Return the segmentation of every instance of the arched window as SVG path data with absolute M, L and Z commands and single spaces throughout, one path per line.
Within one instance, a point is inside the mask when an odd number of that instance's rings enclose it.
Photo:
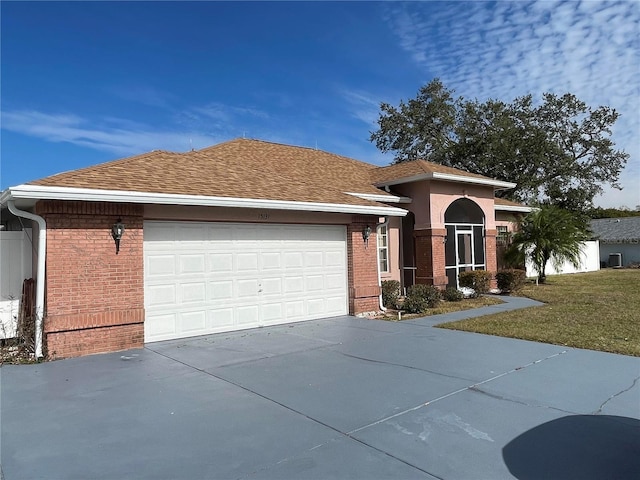
M 466 198 L 462 198 L 452 202 L 445 212 L 445 225 L 447 233 L 445 247 L 445 267 L 449 286 L 459 287 L 458 275 L 464 271 L 486 269 L 484 233 L 485 217 L 481 208 L 474 202 Z

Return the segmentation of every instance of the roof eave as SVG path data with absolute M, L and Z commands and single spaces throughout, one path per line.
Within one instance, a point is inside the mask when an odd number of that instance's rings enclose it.
M 394 179 L 376 183 L 375 186 L 378 187 L 390 186 L 407 183 L 425 180 L 437 180 L 461 183 L 474 184 L 494 187 L 495 190 L 509 189 L 517 187 L 515 183 L 487 178 L 482 178 L 460 175 L 448 174 L 435 172 Z
M 161 204 L 168 205 L 200 206 L 242 208 L 264 208 L 279 210 L 308 211 L 386 216 L 405 216 L 407 211 L 400 208 L 381 205 L 358 205 L 316 202 L 288 201 L 280 200 L 207 196 L 140 192 L 63 187 L 40 186 L 23 184 L 8 189 L 3 192 L 1 198 L 3 203 L 9 199 L 43 200 L 98 201 L 116 203 Z
M 392 195 L 393 194 L 375 194 L 365 193 L 345 192 L 346 194 L 354 196 L 365 200 L 377 202 L 388 203 L 408 204 L 412 202 L 412 199 L 408 197 Z
M 529 213 L 534 210 L 532 209 L 534 208 L 526 206 L 522 206 L 502 205 L 494 204 L 494 210 L 499 211 L 516 212 Z

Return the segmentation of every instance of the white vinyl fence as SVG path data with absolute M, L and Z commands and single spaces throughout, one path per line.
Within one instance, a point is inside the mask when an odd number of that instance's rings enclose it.
M 600 253 L 599 242 L 597 240 L 583 242 L 582 252 L 580 262 L 580 266 L 576 269 L 572 264 L 565 262 L 557 271 L 552 264 L 552 262 L 548 262 L 546 266 L 545 273 L 549 275 L 559 274 L 578 273 L 596 271 L 600 270 Z M 530 259 L 527 259 L 526 264 L 526 273 L 527 277 L 534 277 L 538 275 Z
M 32 266 L 31 229 L 26 229 L 22 231 L 0 231 L 0 339 L 13 338 L 16 334 L 16 325 L 20 302 L 23 280 L 32 277 Z

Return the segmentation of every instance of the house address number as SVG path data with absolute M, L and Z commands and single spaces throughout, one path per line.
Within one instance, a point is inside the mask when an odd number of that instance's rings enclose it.
M 258 215 L 258 219 L 261 220 L 268 220 L 270 216 L 269 213 L 259 213 Z

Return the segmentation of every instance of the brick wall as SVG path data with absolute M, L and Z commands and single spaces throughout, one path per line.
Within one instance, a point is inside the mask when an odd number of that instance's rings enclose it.
M 354 315 L 359 313 L 375 311 L 379 311 L 379 302 L 380 288 L 378 284 L 376 229 L 378 218 L 365 216 L 353 216 L 352 223 L 347 226 L 348 277 L 349 289 L 349 314 Z M 362 232 L 367 225 L 371 227 L 372 231 L 367 246 L 363 239 Z
M 44 327 L 49 358 L 64 358 L 93 353 L 113 351 L 143 346 L 144 332 L 143 227 L 143 209 L 142 205 L 91 202 L 41 201 L 36 204 L 36 213 L 47 221 L 46 280 L 46 298 Z M 111 228 L 118 218 L 122 219 L 126 229 L 120 245 L 120 253 L 116 254 L 115 243 L 111 235 Z
M 445 268 L 445 248 L 444 241 L 446 234 L 446 229 L 423 229 L 414 231 L 416 258 L 416 283 L 423 284 L 434 285 L 441 288 L 445 288 L 447 284 L 447 280 Z

